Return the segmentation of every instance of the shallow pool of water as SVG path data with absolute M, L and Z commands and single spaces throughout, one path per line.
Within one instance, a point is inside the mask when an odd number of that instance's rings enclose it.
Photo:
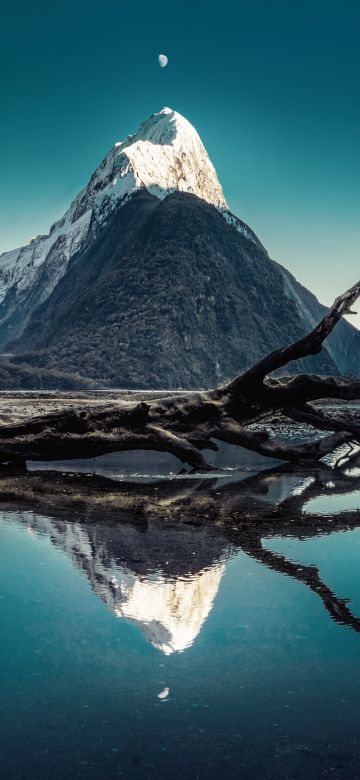
M 354 778 L 360 776 L 360 635 L 356 615 L 360 613 L 360 529 L 319 535 L 314 538 L 269 537 L 252 546 L 210 528 L 164 528 L 160 522 L 143 525 L 90 525 L 57 520 L 28 511 L 0 514 L 0 611 L 1 617 L 0 678 L 2 709 L 0 744 L 3 777 L 7 780 L 58 780 L 114 778 L 224 778 Z M 322 588 L 310 579 L 316 565 Z

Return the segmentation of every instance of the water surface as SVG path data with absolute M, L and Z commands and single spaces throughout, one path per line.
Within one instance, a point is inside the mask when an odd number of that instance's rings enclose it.
M 86 526 L 27 511 L 0 513 L 0 611 L 1 617 L 0 680 L 3 717 L 0 728 L 3 777 L 7 780 L 58 780 L 114 778 L 225 778 L 354 778 L 360 776 L 360 637 L 355 616 L 360 614 L 360 529 L 317 534 L 269 535 L 261 539 L 263 558 L 245 540 L 216 528 L 164 527 L 161 522 L 110 525 L 105 522 Z M 317 566 L 324 591 L 312 589 L 305 577 Z M 342 607 L 348 598 L 355 622 L 351 623 Z M 282 488 L 274 493 L 279 502 L 284 492 Z

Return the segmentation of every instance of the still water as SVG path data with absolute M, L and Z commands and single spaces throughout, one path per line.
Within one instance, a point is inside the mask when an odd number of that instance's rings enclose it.
M 360 778 L 360 639 L 355 618 L 360 614 L 360 529 L 288 537 L 279 535 L 262 538 L 263 561 L 222 531 L 201 527 L 164 528 L 158 520 L 144 525 L 81 525 L 30 512 L 1 512 L 0 517 L 0 613 L 1 617 L 0 680 L 2 711 L 0 730 L 1 767 L 3 780 L 58 780 L 114 778 L 147 779 L 219 778 Z M 325 589 L 323 595 L 300 578 L 316 564 Z M 348 598 L 355 621 L 336 620 Z M 293 576 L 295 561 L 299 578 Z

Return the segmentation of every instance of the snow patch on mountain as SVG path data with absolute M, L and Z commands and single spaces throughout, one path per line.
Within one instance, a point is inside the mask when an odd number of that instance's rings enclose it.
M 55 267 L 55 277 L 52 284 L 48 285 L 48 295 L 52 290 L 56 282 L 65 271 L 69 259 L 82 245 L 84 238 L 87 234 L 91 218 L 91 210 L 88 210 L 72 224 L 68 211 L 66 217 L 53 225 L 48 236 L 39 236 L 20 249 L 5 253 L 0 256 L 0 303 L 4 298 L 9 288 L 16 285 L 17 292 L 23 291 L 32 286 L 36 279 L 37 273 L 52 251 L 57 247 Z
M 232 226 L 242 235 L 249 240 L 258 245 L 259 245 L 259 241 L 256 236 L 250 228 L 237 217 L 228 210 L 222 207 L 219 207 L 219 210 L 222 215 L 227 223 Z
M 177 190 L 194 194 L 216 206 L 227 208 L 226 202 L 216 172 L 196 131 L 184 117 L 168 108 L 164 108 L 143 123 L 136 134 L 128 136 L 123 142 L 116 143 L 94 173 L 88 185 L 79 195 L 77 199 L 75 214 L 84 211 L 91 204 L 97 221 L 101 223 L 118 202 L 138 189 L 145 188 L 159 198 L 163 198 L 168 194 Z
M 196 131 L 186 119 L 170 109 L 166 108 L 142 124 L 136 136 L 120 145 L 117 158 L 115 160 L 115 168 L 120 171 L 121 177 L 124 163 L 126 171 L 134 171 L 137 186 L 144 186 L 151 192 L 159 197 L 163 197 L 169 193 L 177 190 L 191 193 L 216 206 L 227 206 L 214 168 Z
M 317 311 L 317 312 L 311 310 L 299 293 L 295 278 L 293 281 L 291 274 L 281 266 L 278 266 L 282 274 L 284 281 L 284 291 L 286 296 L 294 303 L 298 313 L 304 324 L 304 333 L 316 327 L 321 319 L 321 313 Z M 330 356 L 334 361 L 336 365 L 339 365 L 339 355 L 333 346 L 331 340 L 326 340 L 326 348 Z
M 318 323 L 318 318 L 310 310 L 306 305 L 300 296 L 286 271 L 281 268 L 284 281 L 284 291 L 288 298 L 294 302 L 298 313 L 305 325 L 307 329 L 316 327 Z

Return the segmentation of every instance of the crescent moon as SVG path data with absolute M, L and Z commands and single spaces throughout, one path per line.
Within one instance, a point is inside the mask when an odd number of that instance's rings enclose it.
M 168 58 L 167 56 L 163 54 L 159 54 L 158 57 L 158 61 L 161 68 L 163 68 L 167 66 L 168 62 Z

